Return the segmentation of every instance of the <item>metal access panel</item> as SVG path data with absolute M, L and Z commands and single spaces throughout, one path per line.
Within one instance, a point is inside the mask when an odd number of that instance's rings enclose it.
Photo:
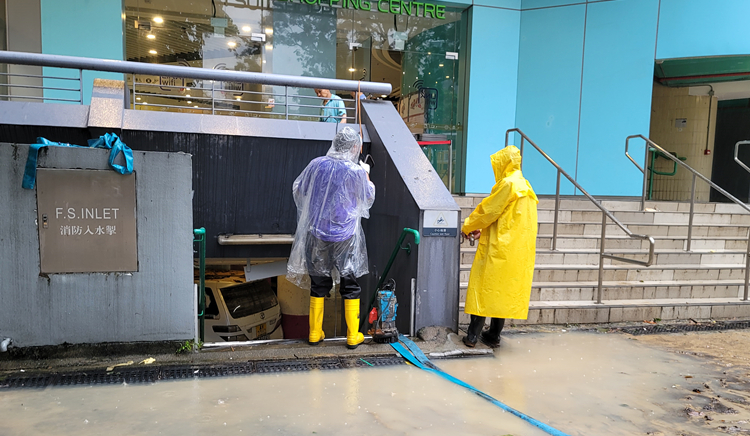
M 138 270 L 137 250 L 135 173 L 123 176 L 110 170 L 37 169 L 37 202 L 41 273 L 125 272 Z

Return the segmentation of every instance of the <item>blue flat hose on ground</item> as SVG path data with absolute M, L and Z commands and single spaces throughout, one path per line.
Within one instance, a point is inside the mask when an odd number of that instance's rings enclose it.
M 436 374 L 454 383 L 466 388 L 499 407 L 504 410 L 524 420 L 553 436 L 570 436 L 504 404 L 485 393 L 470 385 L 444 372 L 434 365 L 429 360 L 414 342 L 410 340 L 403 335 L 399 335 L 399 339 L 404 345 L 397 343 L 391 344 L 394 349 L 398 352 L 410 363 L 419 368 Z

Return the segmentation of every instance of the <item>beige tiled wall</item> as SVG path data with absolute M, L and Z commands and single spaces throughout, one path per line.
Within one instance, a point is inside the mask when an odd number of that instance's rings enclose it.
M 687 157 L 686 163 L 709 179 L 711 178 L 717 104 L 717 99 L 706 96 L 692 96 L 688 94 L 688 88 L 671 88 L 654 83 L 650 132 L 650 139 L 669 151 L 676 152 L 678 156 Z M 676 176 L 654 176 L 653 200 L 689 200 L 692 180 L 692 174 L 683 168 L 678 168 Z M 703 202 L 709 201 L 709 187 L 704 181 L 696 180 L 696 201 Z M 673 165 L 672 161 L 662 158 L 657 158 L 655 168 L 659 171 L 671 172 Z M 712 154 L 705 155 L 708 117 L 709 113 L 709 98 L 711 102 L 710 117 L 710 128 L 708 143 Z M 675 121 L 680 118 L 687 118 L 687 127 L 680 129 L 675 126 Z

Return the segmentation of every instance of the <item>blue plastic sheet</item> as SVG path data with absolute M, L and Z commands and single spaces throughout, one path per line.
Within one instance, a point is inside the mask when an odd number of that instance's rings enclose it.
M 88 140 L 88 148 L 101 148 L 110 149 L 109 164 L 116 172 L 124 175 L 133 173 L 133 157 L 132 150 L 125 144 L 120 139 L 115 133 L 107 133 L 99 138 Z M 69 147 L 87 147 L 72 144 L 55 142 L 50 141 L 43 137 L 39 137 L 36 144 L 31 144 L 25 168 L 22 185 L 23 189 L 34 189 L 36 178 L 36 171 L 38 155 L 40 149 L 48 146 Z M 115 161 L 119 154 L 123 155 L 125 165 L 116 164 Z

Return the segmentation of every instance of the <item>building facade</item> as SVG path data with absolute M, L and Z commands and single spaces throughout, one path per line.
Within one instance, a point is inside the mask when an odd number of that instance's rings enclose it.
M 651 137 L 707 176 L 725 177 L 733 161 L 726 150 L 744 135 L 744 115 L 750 88 L 743 80 L 750 77 L 750 40 L 744 32 L 744 18 L 750 14 L 750 4 L 745 0 L 465 0 L 422 2 L 387 0 L 0 0 L 5 12 L 1 49 L 268 73 L 386 82 L 392 83 L 393 93 L 366 97 L 391 100 L 412 132 L 428 144 L 423 149 L 453 193 L 487 193 L 495 182 L 488 157 L 504 145 L 506 129 L 520 128 L 594 196 L 638 196 L 643 190 L 643 174 L 624 156 L 626 136 L 638 134 Z M 274 86 L 200 83 L 165 77 L 146 77 L 84 72 L 83 101 L 88 101 L 93 77 L 126 79 L 133 91 L 131 105 L 138 109 L 205 113 L 210 109 L 233 115 L 273 117 L 286 109 L 279 104 L 285 97 Z M 6 66 L 6 73 L 46 76 L 42 79 L 6 75 L 6 83 L 35 85 L 39 79 L 47 89 L 24 88 L 24 94 L 52 102 L 66 100 L 66 91 L 54 90 L 68 72 L 50 68 Z M 690 178 L 672 170 L 670 161 L 656 159 L 653 165 L 659 172 L 648 185 L 651 198 L 683 200 L 690 190 Z M 524 172 L 539 194 L 554 194 L 556 173 L 536 152 L 527 148 Z M 319 101 L 312 99 L 293 108 L 295 117 L 314 120 L 319 114 Z M 747 200 L 750 179 L 731 188 Z M 631 144 L 633 157 L 643 160 L 644 142 Z M 563 181 L 561 194 L 576 194 L 572 185 Z M 705 188 L 698 192 L 698 200 L 709 200 L 711 193 Z M 354 95 L 341 95 L 350 109 L 354 108 Z M 6 98 L 20 98 L 13 87 Z

